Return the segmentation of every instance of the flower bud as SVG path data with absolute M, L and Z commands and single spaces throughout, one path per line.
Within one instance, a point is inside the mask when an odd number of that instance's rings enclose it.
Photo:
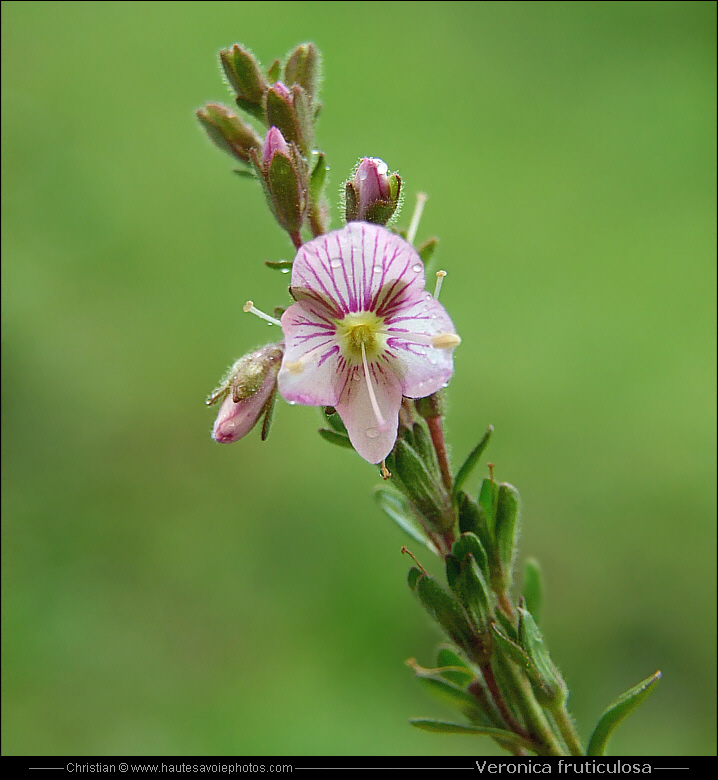
M 213 428 L 212 438 L 219 443 L 229 443 L 241 439 L 252 429 L 261 417 L 265 414 L 265 421 L 262 432 L 262 439 L 266 438 L 271 413 L 276 392 L 276 382 L 283 352 L 281 344 L 271 344 L 246 355 L 236 361 L 220 385 L 207 399 L 208 406 L 224 398 Z
M 267 89 L 267 85 L 254 56 L 247 50 L 237 44 L 231 48 L 220 52 L 220 62 L 228 83 L 234 92 L 238 106 L 257 118 L 262 119 L 264 111 L 263 102 L 263 96 Z
M 280 130 L 276 126 L 272 126 L 267 133 L 262 150 L 262 161 L 253 149 L 250 156 L 262 178 L 268 202 L 279 224 L 291 234 L 300 231 L 305 216 L 307 201 L 306 168 L 294 145 L 288 144 Z
M 277 127 L 287 142 L 293 143 L 306 154 L 306 150 L 302 130 L 295 107 L 295 90 L 303 91 L 300 87 L 296 87 L 292 90 L 288 89 L 286 85 L 279 81 L 269 88 L 265 96 L 267 125 Z
M 266 172 L 275 153 L 283 154 L 285 157 L 290 158 L 290 149 L 280 130 L 276 127 L 272 126 L 267 133 L 262 148 L 262 163 Z
M 226 107 L 219 104 L 209 104 L 195 113 L 210 138 L 219 148 L 235 157 L 244 163 L 250 162 L 250 148 L 261 148 L 261 140 L 254 130 L 239 117 Z
M 377 158 L 368 158 L 364 157 L 356 168 L 351 179 L 345 183 L 346 221 L 365 221 L 386 225 L 395 213 L 400 200 L 401 180 L 396 173 L 388 174 L 388 164 Z
M 289 55 L 284 68 L 284 76 L 286 83 L 291 85 L 296 84 L 304 89 L 310 101 L 315 101 L 320 73 L 320 65 L 319 54 L 313 43 L 307 43 L 298 45 Z

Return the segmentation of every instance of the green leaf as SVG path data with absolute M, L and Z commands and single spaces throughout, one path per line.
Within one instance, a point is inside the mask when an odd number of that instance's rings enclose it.
M 301 133 L 293 107 L 290 99 L 272 87 L 266 92 L 266 117 L 267 125 L 277 127 L 288 144 L 294 143 L 301 149 L 300 137 Z
M 284 68 L 285 76 L 284 83 L 288 86 L 295 84 L 302 86 L 312 100 L 316 94 L 318 81 L 320 77 L 320 61 L 319 54 L 313 43 L 305 43 L 298 46 L 289 54 Z
M 241 177 L 245 178 L 256 179 L 257 177 L 256 173 L 252 170 L 242 169 L 233 169 L 233 172 Z
M 559 671 L 552 661 L 543 640 L 541 633 L 532 616 L 526 609 L 519 607 L 519 643 L 530 659 L 534 666 L 538 675 L 538 682 L 531 680 L 537 699 L 552 710 L 563 706 L 568 696 L 568 689 Z
M 273 83 L 279 80 L 281 75 L 281 63 L 277 58 L 268 69 L 268 77 L 269 81 Z
M 523 590 L 526 606 L 534 618 L 537 625 L 540 623 L 540 617 L 543 600 L 543 576 L 538 561 L 533 558 L 528 558 L 525 562 L 524 567 Z
M 416 567 L 412 567 L 409 571 L 407 577 L 407 581 L 410 588 L 412 592 L 416 592 L 417 585 L 418 581 L 423 574 L 421 570 Z
M 587 752 L 587 756 L 603 756 L 610 736 L 620 721 L 624 718 L 643 701 L 652 690 L 655 684 L 661 677 L 661 671 L 657 672 L 626 692 L 607 708 L 601 717 L 591 737 Z
M 437 553 L 436 548 L 416 519 L 411 510 L 407 500 L 399 494 L 386 488 L 377 488 L 375 492 L 376 499 L 383 511 L 401 528 L 414 539 L 427 546 L 433 553 Z
M 321 437 L 330 443 L 346 448 L 353 449 L 353 446 L 347 436 L 330 429 L 321 428 L 317 430 Z
M 496 503 L 496 514 L 494 526 L 494 532 L 497 548 L 502 564 L 506 588 L 510 587 L 515 554 L 520 512 L 520 498 L 517 489 L 508 483 L 502 482 L 498 488 Z
M 423 730 L 437 733 L 481 735 L 491 737 L 505 746 L 525 747 L 531 751 L 532 746 L 520 736 L 508 731 L 491 727 L 462 725 L 453 723 L 425 718 L 415 718 L 408 721 L 414 726 Z
M 262 97 L 267 87 L 256 60 L 249 50 L 235 44 L 231 50 L 221 50 L 220 55 L 221 65 L 229 84 L 235 92 L 237 96 L 255 105 L 261 104 Z
M 411 445 L 410 441 L 413 437 L 413 431 L 411 436 L 405 436 L 397 440 L 392 455 L 393 469 L 387 457 L 387 465 L 404 488 L 403 492 L 411 499 L 411 504 L 423 518 L 428 528 L 438 533 L 442 533 L 453 527 L 456 519 L 453 507 L 449 496 L 439 474 L 435 471 L 431 463 L 427 464 Z
M 438 238 L 430 238 L 417 248 L 417 252 L 425 265 L 428 263 L 432 256 L 438 243 Z
M 495 521 L 496 497 L 498 490 L 498 485 L 491 478 L 485 478 L 482 482 L 479 494 L 479 505 L 483 511 L 485 519 L 488 537 L 491 541 L 491 545 L 486 548 L 489 553 L 489 547 L 494 550 L 496 541 L 495 532 Z
M 457 685 L 464 686 L 471 682 L 474 677 L 473 673 L 466 665 L 457 653 L 451 648 L 446 646 L 439 649 L 437 656 L 437 669 L 441 676 Z
M 265 261 L 265 265 L 269 268 L 279 270 L 284 273 L 291 271 L 293 265 L 293 261 L 281 260 L 283 261 Z
M 326 407 L 321 407 L 321 411 L 324 418 L 333 430 L 348 436 L 347 430 L 343 422 L 334 407 L 324 406 Z
M 453 543 L 452 552 L 457 558 L 462 559 L 471 554 L 482 572 L 488 572 L 488 564 L 487 555 L 478 536 L 470 532 L 465 532 Z
M 302 220 L 302 211 L 300 197 L 301 186 L 298 175 L 290 159 L 280 152 L 276 152 L 270 162 L 266 178 L 275 214 L 280 225 L 290 233 L 300 230 Z
M 321 198 L 323 189 L 326 180 L 327 168 L 324 152 L 317 155 L 316 163 L 312 171 L 309 182 L 310 197 L 313 203 L 318 203 Z
M 531 660 L 523 649 L 515 642 L 503 633 L 503 632 L 494 622 L 492 629 L 495 635 L 499 648 L 509 656 L 513 662 L 517 664 L 530 678 L 534 682 L 540 684 L 540 679 L 537 671 Z
M 493 432 L 493 426 L 489 426 L 483 438 L 469 455 L 466 460 L 457 473 L 453 487 L 452 494 L 455 498 L 461 489 L 465 481 L 470 475 L 487 446 L 492 432 Z
M 457 709 L 472 720 L 477 719 L 483 722 L 483 717 L 477 700 L 461 687 L 437 675 L 436 670 L 417 670 L 417 675 L 421 683 L 439 700 L 453 708 Z
M 429 614 L 442 628 L 455 644 L 465 651 L 472 660 L 482 648 L 477 647 L 477 640 L 461 606 L 456 599 L 445 591 L 434 579 L 427 575 L 423 575 L 417 582 L 416 592 L 422 604 Z

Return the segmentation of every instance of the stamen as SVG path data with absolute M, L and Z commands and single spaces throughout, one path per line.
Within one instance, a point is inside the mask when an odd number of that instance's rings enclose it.
M 434 298 L 438 301 L 440 291 L 442 286 L 443 280 L 447 273 L 446 271 L 441 270 L 436 272 L 437 281 L 434 293 Z
M 362 342 L 361 346 L 362 358 L 366 382 L 371 403 L 376 419 L 379 425 L 380 430 L 385 428 L 386 424 L 378 404 L 374 391 L 370 375 L 364 344 Z
M 277 319 L 268 315 L 261 311 L 256 308 L 251 300 L 247 301 L 243 307 L 243 311 L 246 313 L 252 313 L 261 318 L 272 324 L 281 326 L 281 322 Z
M 425 204 L 428 197 L 425 193 L 419 192 L 417 195 L 417 201 L 410 225 L 407 232 L 406 240 L 411 244 L 413 244 Z
M 461 343 L 461 339 L 457 334 L 448 332 L 437 335 L 431 338 L 431 345 L 438 349 L 449 349 L 457 346 Z

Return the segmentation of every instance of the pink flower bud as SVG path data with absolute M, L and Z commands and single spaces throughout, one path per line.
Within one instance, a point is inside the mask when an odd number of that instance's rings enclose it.
M 224 400 L 221 406 L 213 428 L 212 438 L 219 443 L 229 443 L 239 440 L 249 432 L 263 415 L 270 414 L 276 391 L 277 376 L 282 355 L 281 345 L 272 344 L 241 357 L 232 367 L 220 386 L 210 397 L 206 403 L 213 403 L 224 396 Z
M 290 159 L 290 152 L 289 147 L 284 138 L 280 130 L 273 125 L 268 131 L 265 137 L 262 152 L 262 161 L 265 171 L 268 170 L 271 160 L 275 153 L 279 152 L 286 157 Z
M 364 158 L 360 162 L 349 181 L 345 183 L 346 209 L 346 221 L 366 221 L 384 225 L 391 219 L 398 205 L 401 182 L 399 177 L 396 173 L 389 174 L 387 164 L 379 158 Z

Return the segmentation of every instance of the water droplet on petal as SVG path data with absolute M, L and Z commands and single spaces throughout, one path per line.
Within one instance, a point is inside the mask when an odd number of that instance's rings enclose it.
M 427 300 L 431 300 L 433 299 L 433 295 L 431 293 L 427 292 L 426 294 L 425 292 L 425 299 Z M 433 318 L 436 315 L 432 315 Z
M 379 432 L 375 427 L 371 427 L 369 428 L 368 428 L 364 431 L 365 435 L 369 438 L 376 438 L 379 436 Z
M 341 265 L 341 260 L 337 259 L 334 259 L 330 261 L 330 266 L 333 268 L 339 268 Z
M 423 269 L 423 265 L 421 263 L 417 263 L 412 266 L 411 270 L 416 273 L 420 273 Z
M 291 405 L 296 405 L 296 402 L 294 401 L 288 401 L 288 404 Z
M 382 266 L 380 265 L 375 265 L 373 269 L 373 272 L 377 274 L 382 272 L 383 270 Z

